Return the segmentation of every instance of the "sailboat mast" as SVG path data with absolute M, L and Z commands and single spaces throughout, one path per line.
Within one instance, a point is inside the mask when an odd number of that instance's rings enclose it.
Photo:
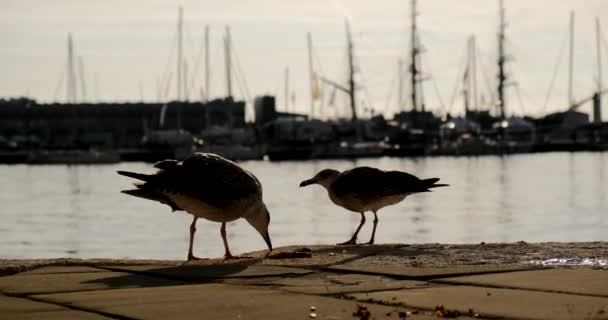
M 470 45 L 469 50 L 471 65 L 470 71 L 471 81 L 472 82 L 471 87 L 472 97 L 473 95 L 472 103 L 473 101 L 472 107 L 476 109 L 479 105 L 478 97 L 477 70 L 476 44 L 476 38 L 473 34 L 470 39 Z
M 568 89 L 568 102 L 570 107 L 575 103 L 573 95 L 573 84 L 574 62 L 574 43 L 575 39 L 574 37 L 575 19 L 575 15 L 574 11 L 570 11 L 570 32 L 569 55 L 569 66 Z
M 314 112 L 315 90 L 315 76 L 313 66 L 312 42 L 312 37 L 310 31 L 309 33 L 308 31 L 307 36 L 308 61 L 309 73 L 310 95 L 310 102 L 311 110 L 310 115 L 312 119 L 314 116 Z
M 208 24 L 205 28 L 205 82 L 205 102 L 209 101 L 210 95 L 210 71 L 209 40 L 209 27 Z
M 72 37 L 71 32 L 68 35 L 68 41 L 67 48 L 68 46 L 67 69 L 67 75 L 66 88 L 67 94 L 66 98 L 68 103 L 76 103 L 77 96 L 76 89 L 76 81 L 74 59 L 74 51 Z
M 85 74 L 83 57 L 79 55 L 79 74 L 81 90 L 81 102 L 85 102 L 87 98 L 86 88 L 85 83 Z
M 470 99 L 471 79 L 470 81 L 471 76 L 470 74 L 472 70 L 471 47 L 471 38 L 469 38 L 467 42 L 467 58 L 466 63 L 465 70 L 462 81 L 463 81 L 463 96 L 465 111 L 465 118 L 468 119 L 470 108 Z
M 506 104 L 504 92 L 505 87 L 505 83 L 507 79 L 505 70 L 505 66 L 506 58 L 504 48 L 506 23 L 505 22 L 505 12 L 503 0 L 500 0 L 500 22 L 498 38 L 498 98 L 497 105 L 500 111 L 500 115 L 501 119 L 505 119 L 505 112 Z
M 183 63 L 183 99 L 184 101 L 188 101 L 189 99 L 189 94 L 190 90 L 188 83 L 188 66 L 187 61 L 184 60 Z
M 416 9 L 416 0 L 412 0 L 411 3 L 411 50 L 410 54 L 411 62 L 410 66 L 411 80 L 411 101 L 413 110 L 415 113 L 418 109 L 417 104 L 417 83 L 419 70 L 417 64 L 418 49 L 417 44 L 417 33 L 416 18 L 417 14 Z
M 284 73 L 284 97 L 285 111 L 289 112 L 289 69 L 290 68 L 286 67 Z
M 470 111 L 478 106 L 477 72 L 476 51 L 476 39 L 474 35 L 473 35 L 468 38 L 467 45 L 467 60 L 466 64 L 465 73 L 463 77 L 463 89 L 465 109 L 465 118 L 469 116 Z
M 601 123 L 601 105 L 602 83 L 602 70 L 601 47 L 601 32 L 600 21 L 598 17 L 596 17 L 596 40 L 597 68 L 598 72 L 597 77 L 597 91 L 594 103 L 593 118 L 595 123 Z
M 99 102 L 100 101 L 99 86 L 99 75 L 96 71 L 93 76 L 94 76 L 93 81 L 93 94 L 95 101 Z
M 354 71 L 355 73 L 354 66 L 354 60 L 353 51 L 354 49 L 350 29 L 348 21 L 345 22 L 346 28 L 348 48 L 348 62 L 349 66 L 348 73 L 348 92 L 350 99 L 350 104 L 352 115 L 352 122 L 356 122 L 358 119 L 356 109 L 355 89 Z
M 183 54 L 182 49 L 183 41 L 182 36 L 183 38 L 183 8 L 180 6 L 178 10 L 178 27 L 177 34 L 178 32 L 177 41 L 177 82 L 177 100 L 181 102 L 183 87 L 182 82 L 183 78 L 182 73 L 183 61 L 182 63 Z
M 227 96 L 228 98 L 232 98 L 232 83 L 231 60 L 231 47 L 230 49 L 231 42 L 230 29 L 227 25 L 226 28 L 226 34 L 224 39 L 225 41 L 224 46 L 225 44 L 225 62 L 226 74 Z
M 399 58 L 397 62 L 398 66 L 397 65 L 398 75 L 398 100 L 397 104 L 398 110 L 402 110 L 401 109 L 403 105 L 403 59 Z

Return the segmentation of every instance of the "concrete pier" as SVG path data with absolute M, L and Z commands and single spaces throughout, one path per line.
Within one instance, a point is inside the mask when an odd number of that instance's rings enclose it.
M 88 259 L 18 260 L 0 260 L 0 319 L 428 319 L 440 317 L 495 319 L 608 319 L 608 242 L 572 243 L 546 243 L 532 244 L 520 242 L 508 244 L 455 245 L 433 244 L 410 245 L 394 244 L 367 246 L 296 246 L 279 248 L 267 257 L 265 251 L 251 252 L 236 260 L 211 259 L 193 262 L 173 261 Z

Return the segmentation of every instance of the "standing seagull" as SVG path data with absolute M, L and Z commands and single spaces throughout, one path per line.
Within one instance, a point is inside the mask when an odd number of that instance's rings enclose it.
M 226 223 L 241 218 L 246 219 L 261 235 L 272 252 L 272 246 L 268 231 L 270 216 L 266 206 L 262 199 L 262 186 L 256 177 L 233 162 L 214 154 L 204 153 L 197 153 L 183 161 L 169 160 L 160 161 L 154 165 L 159 171 L 151 175 L 122 171 L 118 171 L 119 174 L 145 181 L 136 185 L 137 189 L 121 191 L 130 195 L 160 202 L 169 206 L 174 211 L 183 210 L 195 216 L 190 226 L 188 261 L 200 259 L 193 255 L 193 241 L 197 219 L 201 218 L 222 223 L 220 231 L 225 249 L 225 258 L 234 258 L 230 252 L 226 236 Z
M 408 173 L 397 171 L 384 171 L 369 167 L 358 167 L 341 173 L 332 169 L 325 169 L 316 174 L 313 178 L 301 182 L 300 187 L 307 186 L 313 184 L 319 184 L 326 189 L 332 202 L 339 206 L 361 214 L 361 221 L 351 239 L 341 244 L 356 244 L 357 236 L 366 219 L 363 212 L 372 211 L 374 215 L 374 223 L 371 238 L 368 244 L 373 244 L 378 220 L 377 211 L 384 207 L 398 203 L 411 194 L 422 192 L 431 192 L 430 188 L 448 186 L 447 184 L 435 184 L 440 178 L 434 178 L 422 180 Z

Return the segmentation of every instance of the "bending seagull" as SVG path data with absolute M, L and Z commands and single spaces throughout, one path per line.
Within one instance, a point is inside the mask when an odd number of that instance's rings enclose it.
M 312 178 L 301 183 L 300 187 L 318 183 L 326 189 L 332 202 L 339 206 L 361 214 L 361 221 L 351 239 L 341 244 L 356 244 L 357 235 L 365 222 L 364 212 L 372 211 L 374 215 L 374 221 L 372 234 L 368 244 L 373 244 L 378 220 L 377 211 L 386 206 L 397 204 L 411 194 L 422 192 L 431 192 L 430 188 L 448 186 L 447 184 L 435 184 L 440 178 L 434 178 L 422 180 L 408 173 L 397 171 L 384 171 L 369 167 L 358 167 L 341 173 L 337 170 L 329 169 L 322 170 Z
M 262 186 L 256 177 L 233 162 L 214 154 L 204 153 L 197 153 L 181 162 L 174 160 L 166 160 L 156 163 L 154 167 L 160 169 L 157 173 L 151 175 L 122 171 L 118 171 L 119 174 L 145 181 L 136 185 L 137 189 L 121 191 L 130 195 L 160 202 L 169 206 L 173 211 L 182 210 L 194 215 L 190 228 L 190 233 L 188 254 L 187 261 L 200 259 L 193 255 L 193 240 L 196 229 L 197 218 L 201 218 L 222 223 L 220 231 L 225 249 L 225 258 L 233 258 L 229 248 L 226 236 L 226 223 L 242 217 L 260 233 L 272 252 L 272 246 L 268 231 L 270 215 L 262 199 Z

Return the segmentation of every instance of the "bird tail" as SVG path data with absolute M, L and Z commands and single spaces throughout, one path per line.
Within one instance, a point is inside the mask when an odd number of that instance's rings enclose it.
M 117 171 L 118 174 L 129 177 L 141 180 L 146 182 L 150 180 L 151 176 L 151 175 L 137 173 L 125 171 Z
M 123 190 L 120 192 L 133 196 L 142 198 L 156 201 L 160 201 L 162 199 L 156 195 L 144 189 L 133 189 L 129 190 Z
M 161 193 L 155 192 L 151 190 L 143 189 L 132 189 L 130 190 L 122 190 L 121 192 L 129 195 L 146 199 L 155 201 L 160 202 L 167 205 L 171 207 L 172 211 L 182 210 L 167 197 Z
M 426 179 L 422 181 L 425 183 L 427 189 L 438 187 L 442 187 L 449 186 L 449 184 L 439 184 L 435 183 L 437 182 L 441 179 L 437 178 L 429 178 L 431 179 Z M 430 192 L 432 190 L 425 190 Z

